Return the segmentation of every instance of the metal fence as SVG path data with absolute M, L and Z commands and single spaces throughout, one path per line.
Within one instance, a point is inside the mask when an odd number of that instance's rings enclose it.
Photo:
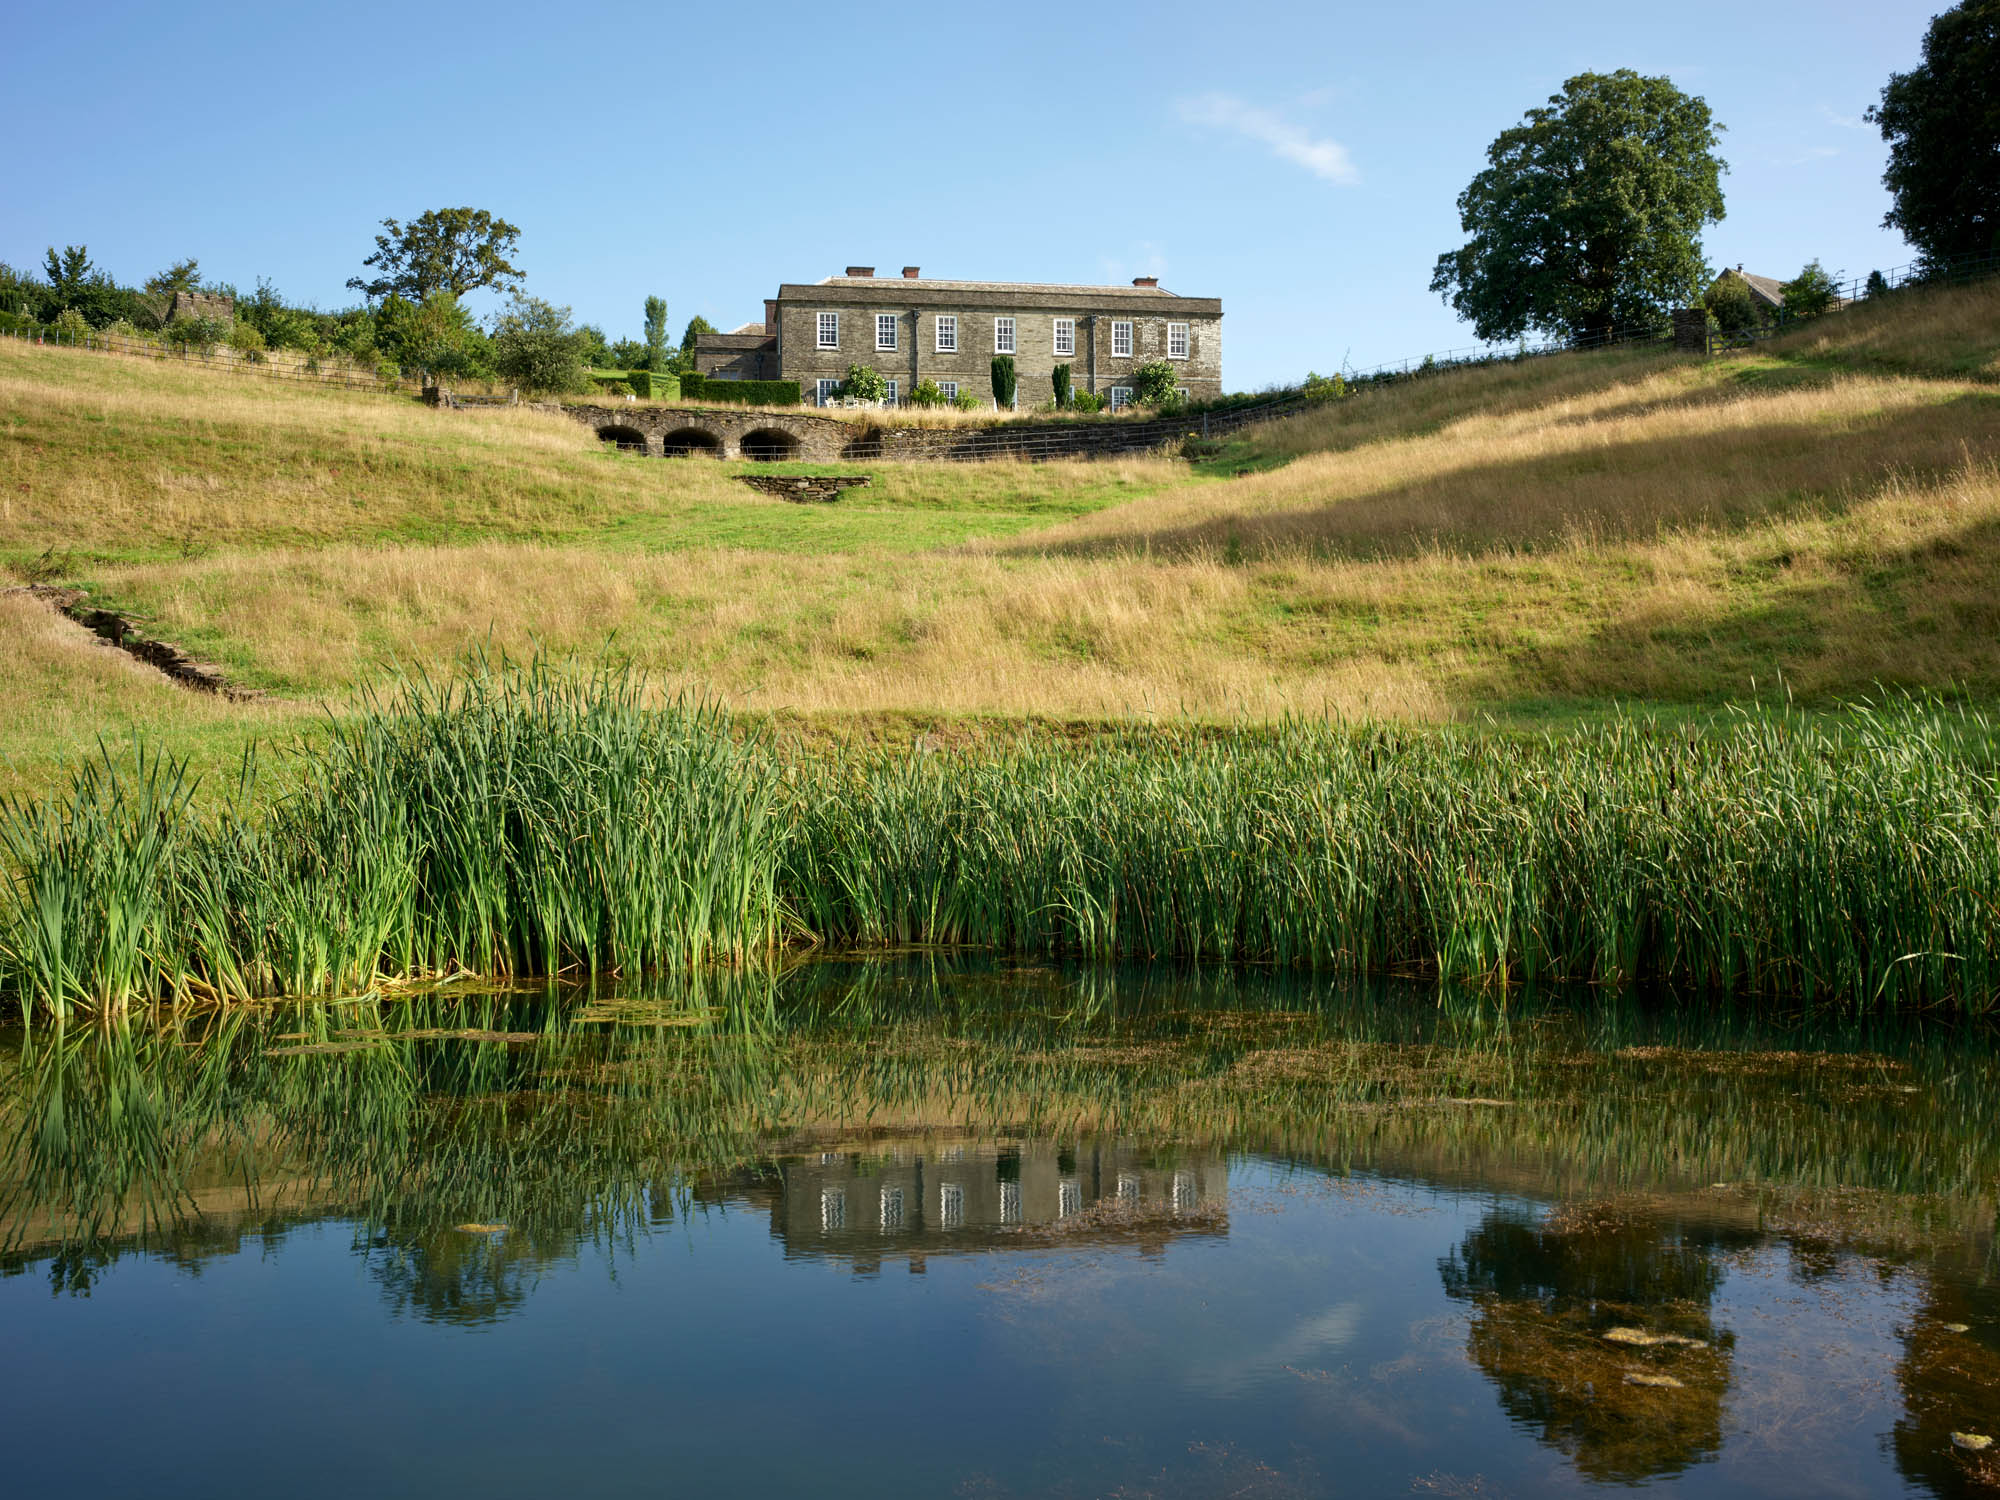
M 2000 255 L 1959 258 L 1940 266 L 1919 262 L 1833 282 L 1833 311 L 1878 297 L 1916 288 L 1962 285 L 2000 276 Z M 1708 343 L 1710 352 L 1747 347 L 1757 342 L 1792 332 L 1811 320 L 1779 311 L 1770 319 L 1746 329 L 1727 331 L 1711 330 Z
M 310 357 L 296 362 L 267 354 L 257 360 L 224 344 L 203 348 L 191 345 L 174 346 L 160 340 L 100 331 L 81 336 L 69 336 L 51 326 L 29 330 L 0 330 L 0 335 L 26 344 L 113 353 L 305 384 L 389 394 L 405 393 L 414 383 L 406 380 L 386 381 L 374 372 L 336 361 L 328 368 Z

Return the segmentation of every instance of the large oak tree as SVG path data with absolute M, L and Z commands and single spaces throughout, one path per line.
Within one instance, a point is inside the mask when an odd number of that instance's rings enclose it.
M 392 218 L 381 221 L 386 232 L 375 237 L 376 252 L 362 262 L 379 273 L 372 279 L 352 278 L 346 285 L 372 299 L 395 295 L 420 305 L 437 291 L 459 297 L 484 286 L 503 291 L 520 285 L 523 274 L 506 259 L 515 249 L 520 230 L 486 211 L 463 207 L 428 211 L 406 225 Z
M 1969 0 L 1933 18 L 1924 41 L 1922 63 L 1907 73 L 1892 74 L 1879 103 L 1867 113 L 1889 144 L 1891 158 L 1883 180 L 1895 200 L 1883 223 L 1900 231 L 1934 268 L 1962 257 L 2000 253 L 2000 0 Z
M 1669 79 L 1623 71 L 1580 74 L 1488 147 L 1488 165 L 1458 197 L 1458 210 L 1468 243 L 1439 257 L 1430 286 L 1486 340 L 1514 339 L 1531 329 L 1590 342 L 1627 326 L 1658 324 L 1674 306 L 1692 305 L 1707 278 L 1698 238 L 1704 226 L 1724 217 L 1719 179 L 1727 166 L 1714 154 L 1720 131 L 1704 101 L 1679 91 Z

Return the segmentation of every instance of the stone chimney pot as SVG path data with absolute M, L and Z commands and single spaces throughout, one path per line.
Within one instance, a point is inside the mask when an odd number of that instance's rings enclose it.
M 850 278 L 873 278 L 875 269 L 871 266 L 857 266 L 849 265 L 845 271 L 845 275 Z
M 1155 288 L 1159 285 L 1158 277 L 1134 277 L 1132 283 L 1135 287 L 1146 288 Z
M 902 274 L 903 278 L 912 280 L 919 279 L 920 273 L 920 267 L 916 266 L 905 266 L 902 270 Z

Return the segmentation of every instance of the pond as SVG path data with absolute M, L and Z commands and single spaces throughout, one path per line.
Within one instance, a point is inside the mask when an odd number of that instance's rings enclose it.
M 1999 1488 L 2000 1313 L 1994 1244 L 2000 1066 L 1990 1033 L 1965 1024 L 1755 1017 L 1648 997 L 1460 993 L 1417 984 L 1346 985 L 1259 974 L 1049 968 L 925 953 L 619 990 L 440 990 L 0 1032 L 0 1369 L 19 1493 L 554 1494 L 1103 1496 L 1554 1495 L 1650 1483 L 1705 1495 L 1975 1495 Z

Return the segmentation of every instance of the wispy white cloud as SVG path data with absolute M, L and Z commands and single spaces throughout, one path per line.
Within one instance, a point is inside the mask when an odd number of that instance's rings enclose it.
M 1348 186 L 1360 180 L 1347 148 L 1334 140 L 1316 136 L 1304 127 L 1283 118 L 1273 112 L 1228 94 L 1211 93 L 1179 101 L 1178 112 L 1185 123 L 1236 134 L 1268 147 L 1277 157 L 1302 167 L 1326 181 Z
M 1828 147 L 1813 147 L 1794 154 L 1769 158 L 1771 164 L 1783 168 L 1797 167 L 1834 157 L 1840 154 L 1836 148 Z
M 1876 128 L 1865 119 L 1858 116 L 1843 116 L 1827 105 L 1821 104 L 1817 109 L 1824 122 L 1846 129 L 1872 132 Z

